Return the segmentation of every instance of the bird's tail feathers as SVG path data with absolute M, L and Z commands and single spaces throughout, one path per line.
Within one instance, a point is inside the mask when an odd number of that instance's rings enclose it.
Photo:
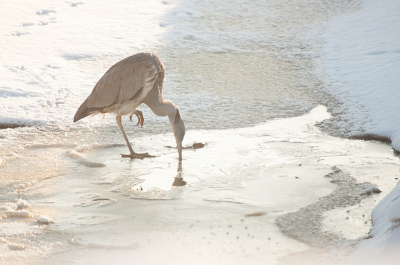
M 97 110 L 98 109 L 88 108 L 87 107 L 87 100 L 85 100 L 78 109 L 74 117 L 74 122 L 76 122 L 92 114 L 96 114 Z

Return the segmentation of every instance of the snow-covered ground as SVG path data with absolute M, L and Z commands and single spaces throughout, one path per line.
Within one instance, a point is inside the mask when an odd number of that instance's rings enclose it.
M 399 110 L 400 102 L 400 35 L 398 30 L 400 26 L 400 2 L 395 0 L 386 0 L 380 1 L 364 0 L 360 10 L 350 14 L 345 15 L 331 23 L 323 37 L 326 42 L 325 50 L 326 54 L 326 76 L 331 86 L 331 92 L 338 97 L 343 104 L 336 107 L 334 111 L 340 119 L 339 126 L 343 134 L 350 136 L 361 136 L 366 134 L 389 138 L 394 149 L 400 150 L 400 114 Z M 399 214 L 400 204 L 399 196 L 400 187 L 398 184 L 392 192 L 381 201 L 372 212 L 372 219 L 374 226 L 370 234 L 371 238 L 361 243 L 360 248 L 354 256 L 353 262 L 363 264 L 397 264 L 400 255 L 397 250 L 400 244 Z
M 112 64 L 128 55 L 141 51 L 155 51 L 160 47 L 163 36 L 168 32 L 168 28 L 160 24 L 163 18 L 175 6 L 164 1 L 136 1 L 125 3 L 119 1 L 111 3 L 104 1 L 93 1 L 77 2 L 41 0 L 37 1 L 24 1 L 17 5 L 9 1 L 3 1 L 0 5 L 2 16 L 0 32 L 1 60 L 0 76 L 2 81 L 0 85 L 1 104 L 0 109 L 0 123 L 13 123 L 30 125 L 37 124 L 65 124 L 69 123 L 81 101 L 92 89 L 93 85 Z
M 395 149 L 400 150 L 400 112 L 398 111 L 400 94 L 400 77 L 399 73 L 400 65 L 400 35 L 397 30 L 400 26 L 400 1 L 392 0 L 374 1 L 366 0 L 362 2 L 362 9 L 356 12 L 345 15 L 331 23 L 323 37 L 326 42 L 325 50 L 326 54 L 326 77 L 332 86 L 331 92 L 338 97 L 343 104 L 337 107 L 332 111 L 339 113 L 341 121 L 339 125 L 344 135 L 351 136 L 359 136 L 365 134 L 375 135 L 388 138 L 392 141 L 392 145 Z
M 372 220 L 374 225 L 369 234 L 370 238 L 361 242 L 358 248 L 351 257 L 351 261 L 355 264 L 374 264 L 379 263 L 391 265 L 398 264 L 400 255 L 398 249 L 400 242 L 400 183 L 398 183 L 396 187 L 382 200 L 379 203 L 372 212 Z

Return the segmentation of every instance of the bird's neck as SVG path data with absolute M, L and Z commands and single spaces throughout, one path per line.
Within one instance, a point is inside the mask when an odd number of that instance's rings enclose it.
M 167 100 L 162 100 L 162 99 L 159 101 L 153 102 L 153 104 L 148 104 L 148 105 L 154 113 L 158 116 L 168 116 L 170 119 L 176 115 L 176 110 L 177 108 L 171 101 Z

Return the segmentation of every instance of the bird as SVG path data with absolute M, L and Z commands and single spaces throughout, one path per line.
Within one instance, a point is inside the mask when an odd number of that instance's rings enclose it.
M 137 107 L 144 103 L 158 116 L 168 116 L 172 131 L 176 141 L 179 160 L 182 161 L 182 142 L 185 135 L 185 126 L 180 114 L 179 108 L 172 102 L 168 100 L 164 100 L 162 96 L 162 89 L 165 78 L 165 67 L 159 58 L 155 55 L 151 53 L 137 53 L 122 60 L 113 65 L 100 79 L 94 87 L 91 93 L 79 107 L 74 117 L 74 123 L 90 115 L 110 113 L 116 115 L 116 121 L 122 133 L 130 152 L 129 155 L 122 155 L 123 157 L 138 158 L 142 159 L 146 157 L 152 157 L 147 153 L 140 154 L 134 152 L 122 125 L 121 117 L 125 115 L 130 115 L 130 120 L 134 114 L 138 117 L 138 124 L 143 125 L 144 118 L 141 111 L 137 110 Z

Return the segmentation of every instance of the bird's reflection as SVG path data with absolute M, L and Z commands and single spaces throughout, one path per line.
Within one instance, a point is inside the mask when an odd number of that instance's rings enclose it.
M 184 186 L 188 183 L 187 182 L 183 180 L 182 173 L 182 161 L 179 161 L 177 170 L 177 174 L 175 178 L 173 184 L 172 182 L 172 186 Z

